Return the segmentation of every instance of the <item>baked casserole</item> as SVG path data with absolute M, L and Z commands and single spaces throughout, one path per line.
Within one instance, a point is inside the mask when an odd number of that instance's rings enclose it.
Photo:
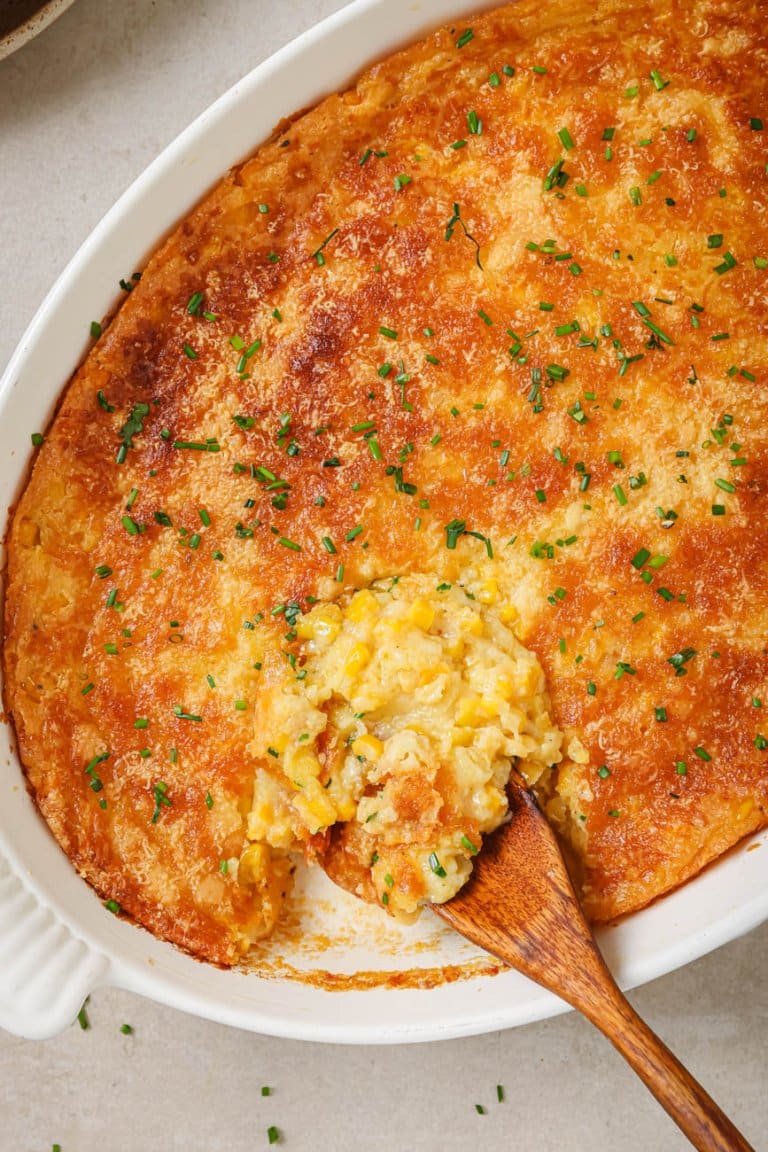
M 231 965 L 274 927 L 300 855 L 387 913 L 410 918 L 425 901 L 448 899 L 467 878 L 483 838 L 506 818 L 505 780 L 513 766 L 523 772 L 568 848 L 593 920 L 629 913 L 688 878 L 766 821 L 768 790 L 767 518 L 768 464 L 768 43 L 759 4 L 746 0 L 520 2 L 436 32 L 369 70 L 353 87 L 294 120 L 221 183 L 134 276 L 123 281 L 125 299 L 67 388 L 15 510 L 10 536 L 3 653 L 7 702 L 34 800 L 73 865 L 112 907 L 198 956 Z

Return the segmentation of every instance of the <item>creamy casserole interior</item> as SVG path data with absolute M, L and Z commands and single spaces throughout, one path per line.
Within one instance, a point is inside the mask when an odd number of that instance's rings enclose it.
M 267 671 L 257 702 L 258 728 L 250 750 L 258 762 L 253 805 L 248 817 L 248 861 L 265 846 L 281 851 L 307 844 L 323 854 L 323 835 L 340 822 L 354 825 L 367 883 L 355 886 L 363 895 L 371 891 L 388 911 L 408 918 L 426 901 L 447 901 L 467 879 L 484 835 L 496 829 L 507 814 L 506 782 L 515 764 L 529 783 L 538 783 L 561 758 L 562 736 L 550 717 L 544 674 L 536 656 L 520 643 L 511 627 L 518 614 L 510 602 L 501 603 L 496 582 L 487 579 L 477 592 L 428 576 L 407 576 L 383 581 L 333 602 L 318 603 L 294 622 L 299 648 L 298 660 Z

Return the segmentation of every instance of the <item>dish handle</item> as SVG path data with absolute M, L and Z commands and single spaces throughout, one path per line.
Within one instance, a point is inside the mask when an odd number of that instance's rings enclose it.
M 73 1022 L 89 993 L 98 985 L 105 982 L 108 960 L 72 934 L 63 922 L 25 886 L 4 856 L 0 853 L 0 1027 L 13 1034 L 31 1039 L 49 1038 L 62 1031 Z

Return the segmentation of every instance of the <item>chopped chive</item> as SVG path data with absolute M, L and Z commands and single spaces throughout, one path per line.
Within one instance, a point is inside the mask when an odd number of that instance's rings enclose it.
M 643 324 L 647 327 L 663 342 L 669 345 L 674 345 L 672 338 L 661 329 L 651 320 L 647 318 L 643 318 Z
M 570 151 L 575 147 L 574 142 L 567 127 L 563 127 L 558 131 L 557 135 L 566 151 Z

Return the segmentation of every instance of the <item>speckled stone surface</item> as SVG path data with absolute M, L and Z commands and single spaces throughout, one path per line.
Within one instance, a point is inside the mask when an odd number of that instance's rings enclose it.
M 268 1147 L 268 1126 L 280 1128 L 280 1145 L 295 1152 L 432 1152 L 479 1147 L 485 1152 L 682 1152 L 688 1145 L 599 1035 L 573 1014 L 501 1034 L 406 1048 L 343 1048 L 272 1040 L 196 1020 L 120 992 L 100 990 L 90 1000 L 90 1030 L 74 1027 L 48 1043 L 25 1041 L 0 1033 L 0 1152 L 48 1152 L 56 1142 L 63 1152 L 245 1152 Z M 14 56 L 0 63 L 0 366 L 4 364 L 52 281 L 117 196 L 178 131 L 245 72 L 299 32 L 342 6 L 341 0 L 296 0 L 286 5 L 257 0 L 79 0 L 56 24 Z M 768 1147 L 768 924 L 753 934 L 633 994 L 640 1011 L 740 1124 L 757 1149 Z M 496 1084 L 505 1085 L 505 1103 L 497 1103 Z

